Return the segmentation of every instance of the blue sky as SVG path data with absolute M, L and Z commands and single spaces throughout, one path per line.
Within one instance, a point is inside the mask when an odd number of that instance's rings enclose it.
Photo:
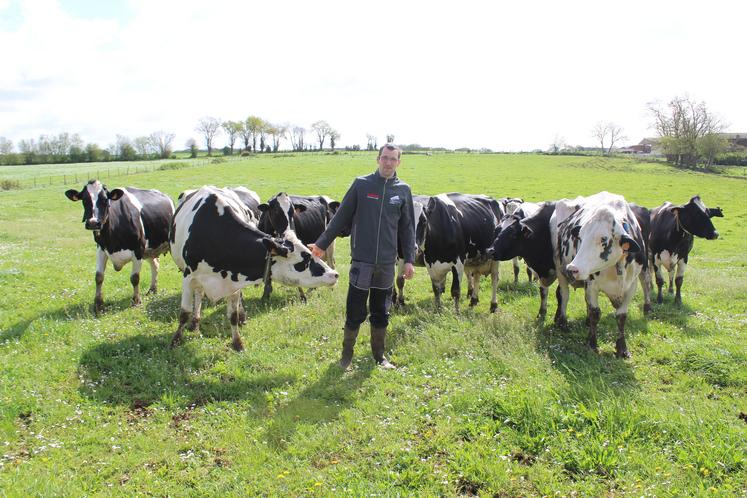
M 120 134 L 133 138 L 161 130 L 176 134 L 175 146 L 180 149 L 190 137 L 201 139 L 195 128 L 201 117 L 242 120 L 252 113 L 273 122 L 307 127 L 323 118 L 341 133 L 340 145 L 365 144 L 367 133 L 380 138 L 391 132 L 399 143 L 513 150 L 546 149 L 558 136 L 570 145 L 593 145 L 591 129 L 598 121 L 612 121 L 623 127 L 630 143 L 652 134 L 646 103 L 685 94 L 707 103 L 735 132 L 747 132 L 747 102 L 740 68 L 747 6 L 744 2 L 638 1 L 616 3 L 587 0 L 503 2 L 465 0 L 458 3 L 435 0 L 356 2 L 337 0 L 267 2 L 180 0 L 75 1 L 67 0 L 0 0 L 0 42 L 4 64 L 0 76 L 0 135 L 15 141 L 64 132 L 79 133 L 85 141 L 108 145 Z

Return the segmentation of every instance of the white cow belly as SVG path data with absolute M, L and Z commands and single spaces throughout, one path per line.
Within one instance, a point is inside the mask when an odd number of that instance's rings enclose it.
M 110 259 L 115 270 L 116 271 L 120 271 L 124 265 L 132 261 L 135 261 L 136 257 L 134 251 L 130 250 L 122 250 L 112 253 L 107 253 L 108 258 Z
M 227 274 L 226 278 L 223 278 L 219 272 L 214 272 L 211 267 L 203 261 L 198 264 L 197 269 L 189 275 L 199 284 L 209 299 L 214 302 L 233 294 L 247 286 L 261 283 L 262 279 L 251 281 L 247 281 L 244 276 L 240 275 L 238 281 L 231 280 L 231 273 Z
M 667 250 L 665 250 L 656 256 L 656 262 L 657 266 L 662 266 L 668 270 L 668 271 L 672 271 L 675 267 L 680 259 L 676 253 L 671 253 Z
M 455 263 L 437 261 L 432 264 L 426 263 L 427 269 L 430 276 L 433 281 L 439 282 L 443 281 L 451 270 Z
M 632 263 L 628 267 L 623 269 L 622 275 L 617 274 L 616 266 L 613 266 L 601 272 L 593 281 L 597 288 L 607 296 L 612 301 L 622 302 L 622 301 L 629 291 L 631 286 L 637 285 L 637 279 L 642 267 L 636 263 Z

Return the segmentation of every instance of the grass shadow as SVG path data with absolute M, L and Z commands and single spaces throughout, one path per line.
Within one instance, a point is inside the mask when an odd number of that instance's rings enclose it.
M 104 310 L 97 317 L 94 313 L 94 309 L 93 302 L 77 302 L 47 311 L 43 311 L 31 318 L 24 318 L 4 329 L 0 333 L 0 342 L 19 339 L 24 335 L 33 322 L 40 319 L 48 319 L 58 321 L 65 321 L 96 318 L 105 319 L 109 316 L 115 315 L 132 307 L 130 297 L 122 297 L 116 300 L 105 301 L 104 306 Z
M 355 367 L 351 371 L 345 372 L 336 363 L 330 364 L 318 380 L 306 388 L 296 397 L 279 408 L 267 424 L 265 438 L 269 445 L 278 451 L 284 451 L 291 440 L 301 426 L 314 426 L 330 422 L 338 418 L 340 413 L 352 405 L 358 397 L 362 385 L 376 367 L 373 360 L 359 362 L 354 362 Z
M 285 375 L 250 374 L 240 376 L 206 372 L 220 359 L 211 354 L 201 358 L 189 344 L 170 349 L 170 334 L 160 335 L 137 335 L 113 342 L 107 342 L 94 345 L 82 354 L 79 362 L 78 373 L 82 381 L 79 391 L 84 397 L 102 403 L 139 407 L 147 406 L 166 397 L 181 406 L 200 405 L 215 401 L 249 400 L 253 403 L 266 404 L 265 392 L 296 380 L 293 376 Z

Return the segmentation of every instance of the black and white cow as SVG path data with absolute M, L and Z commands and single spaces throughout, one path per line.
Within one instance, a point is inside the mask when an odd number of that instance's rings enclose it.
M 275 236 L 283 235 L 289 230 L 294 231 L 301 242 L 307 245 L 315 242 L 324 231 L 339 207 L 340 203 L 324 195 L 312 196 L 302 196 L 280 193 L 269 199 L 267 203 L 259 204 L 258 208 L 261 212 L 258 228 L 266 233 Z M 331 268 L 335 268 L 335 242 L 333 241 L 325 252 L 323 259 Z M 263 298 L 267 300 L 272 291 L 271 282 L 267 281 L 265 287 Z M 303 289 L 299 287 L 299 291 L 302 301 L 306 299 Z M 342 232 L 341 236 L 349 236 L 349 229 Z
M 396 262 L 396 285 L 393 290 L 392 300 L 395 305 L 405 305 L 404 289 L 405 285 L 404 272 L 404 252 L 401 246 L 401 240 L 398 239 L 398 254 Z M 422 223 L 426 223 L 425 215 L 424 211 L 429 202 L 430 196 L 418 195 L 413 195 L 413 207 L 416 232 L 418 228 Z M 424 266 L 423 255 L 419 248 L 416 248 L 416 257 L 415 266 Z
M 286 231 L 281 238 L 273 238 L 258 229 L 249 210 L 232 190 L 206 186 L 187 196 L 179 206 L 174 216 L 170 234 L 172 258 L 183 273 L 181 308 L 178 328 L 172 339 L 172 346 L 181 340 L 184 328 L 193 312 L 193 329 L 199 328 L 200 309 L 203 293 L 212 301 L 228 298 L 227 314 L 231 324 L 233 349 L 242 350 L 243 346 L 239 333 L 241 318 L 241 291 L 245 286 L 262 284 L 269 263 L 274 280 L 287 285 L 308 287 L 331 286 L 337 282 L 338 274 L 322 261 L 314 257 L 292 230 Z
M 148 293 L 157 292 L 158 256 L 169 251 L 168 233 L 170 221 L 174 211 L 174 205 L 169 197 L 157 190 L 144 190 L 131 187 L 114 189 L 110 191 L 99 180 L 92 180 L 79 191 L 72 189 L 66 191 L 65 195 L 72 201 L 82 201 L 84 211 L 83 220 L 86 229 L 92 231 L 97 246 L 94 311 L 98 314 L 103 308 L 102 286 L 107 262 L 110 259 L 116 272 L 129 262 L 133 263 L 130 279 L 133 289 L 132 305 L 137 305 L 141 303 L 139 287 L 140 275 L 143 259 L 147 260 L 151 267 L 151 283 Z
M 694 244 L 694 237 L 700 237 L 710 240 L 716 240 L 719 235 L 711 221 L 712 217 L 724 217 L 720 208 L 707 208 L 698 196 L 694 196 L 687 204 L 677 206 L 667 202 L 651 211 L 651 232 L 649 240 L 651 252 L 651 263 L 655 271 L 658 290 L 657 301 L 660 305 L 663 301 L 662 289 L 664 284 L 664 280 L 661 268 L 666 268 L 669 275 L 669 293 L 673 292 L 672 282 L 673 278 L 676 286 L 675 305 L 681 305 L 681 288 L 688 261 L 688 255 Z M 676 268 L 676 277 L 673 276 Z
M 488 252 L 496 260 L 511 260 L 520 257 L 524 259 L 528 267 L 538 276 L 540 285 L 540 306 L 538 317 L 542 319 L 546 316 L 548 289 L 556 279 L 556 271 L 553 255 L 550 226 L 550 219 L 555 209 L 555 202 L 547 202 L 539 204 L 526 203 L 527 212 L 521 207 L 508 214 L 501 220 L 494 243 Z
M 520 209 L 521 210 L 520 215 L 523 217 L 533 216 L 539 209 L 539 204 L 525 201 L 520 198 L 502 198 L 498 200 L 502 205 L 504 216 L 511 214 Z M 514 276 L 514 284 L 518 284 L 520 270 L 519 257 L 516 257 L 511 260 L 512 261 Z M 527 276 L 530 283 L 533 279 L 533 274 L 529 266 L 527 266 Z M 497 238 L 497 233 L 495 235 Z
M 223 190 L 232 191 L 249 210 L 254 217 L 258 220 L 260 219 L 261 213 L 259 206 L 261 202 L 259 195 L 255 192 L 242 186 L 235 187 L 224 187 Z M 180 205 L 188 195 L 196 191 L 194 188 L 190 190 L 185 190 L 178 195 L 177 201 L 177 205 Z
M 569 295 L 569 285 L 584 287 L 587 306 L 589 331 L 588 344 L 593 350 L 597 351 L 597 326 L 601 316 L 598 297 L 600 291 L 606 294 L 614 307 L 618 326 L 618 337 L 616 343 L 616 355 L 624 359 L 630 356 L 625 339 L 625 325 L 628 307 L 635 293 L 638 277 L 646 263 L 646 246 L 636 217 L 624 197 L 605 191 L 585 198 L 579 197 L 573 200 L 564 199 L 557 202 L 550 224 L 558 284 L 558 309 L 555 322 L 562 327 L 567 325 L 566 311 Z
M 440 296 L 445 290 L 446 277 L 451 271 L 452 275 L 451 294 L 455 304 L 455 310 L 459 312 L 460 284 L 463 276 L 467 277 L 470 306 L 478 304 L 479 279 L 481 275 L 491 275 L 492 286 L 491 313 L 497 310 L 497 289 L 499 274 L 499 263 L 488 256 L 487 249 L 492 245 L 494 232 L 501 217 L 500 206 L 496 200 L 488 196 L 456 193 L 448 193 L 431 197 L 425 210 L 426 223 L 419 224 L 416 231 L 416 238 L 418 245 L 424 256 L 424 262 L 430 276 L 437 306 L 440 306 Z

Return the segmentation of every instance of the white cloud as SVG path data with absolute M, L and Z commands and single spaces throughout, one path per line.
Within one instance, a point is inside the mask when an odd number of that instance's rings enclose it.
M 108 144 L 119 134 L 135 137 L 163 129 L 177 134 L 176 147 L 182 147 L 203 115 L 236 120 L 254 114 L 272 121 L 305 125 L 322 118 L 342 132 L 341 144 L 365 143 L 365 135 L 394 133 L 398 142 L 515 150 L 547 147 L 557 133 L 573 144 L 591 144 L 590 129 L 598 120 L 612 120 L 623 126 L 632 141 L 649 134 L 645 103 L 688 92 L 695 98 L 704 100 L 736 129 L 747 130 L 747 106 L 738 77 L 728 77 L 737 65 L 745 7 L 727 2 L 628 2 L 622 6 L 589 1 L 504 3 L 471 1 L 459 3 L 435 1 L 357 3 L 340 1 L 230 2 L 132 0 L 128 20 L 73 18 L 56 0 L 21 1 L 22 21 L 18 27 L 0 32 L 0 46 L 14 48 L 4 52 L 5 69 L 0 72 L 0 134 L 16 141 L 45 133 L 80 132 L 85 140 Z M 0 10 L 12 7 L 12 2 L 0 0 Z

